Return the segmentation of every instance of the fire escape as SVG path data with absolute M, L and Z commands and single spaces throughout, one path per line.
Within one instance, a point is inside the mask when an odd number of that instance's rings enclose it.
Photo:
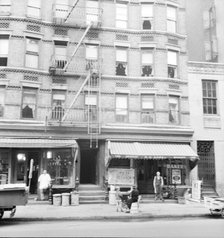
M 53 22 L 55 26 L 64 29 L 63 27 L 72 26 L 77 28 L 76 35 L 81 35 L 80 39 L 76 42 L 71 42 L 66 45 L 72 53 L 69 57 L 62 57 L 58 59 L 57 55 L 53 55 L 49 71 L 52 77 L 58 76 L 61 77 L 68 75 L 80 76 L 76 83 L 77 90 L 73 96 L 70 105 L 66 108 L 57 108 L 56 112 L 54 107 L 52 108 L 47 117 L 46 121 L 46 125 L 49 126 L 56 122 L 60 125 L 65 125 L 69 123 L 72 125 L 85 122 L 90 141 L 90 148 L 98 148 L 98 137 L 100 133 L 100 118 L 101 72 L 101 60 L 98 55 L 97 59 L 81 59 L 78 53 L 81 46 L 86 46 L 84 41 L 87 35 L 92 29 L 95 30 L 100 27 L 100 18 L 102 13 L 98 6 L 96 1 L 87 1 L 86 6 L 79 6 L 79 0 L 74 0 L 73 6 L 64 5 L 56 3 L 53 7 Z M 76 118 L 72 119 L 72 114 L 76 113 L 76 105 L 80 95 L 85 95 L 85 105 L 83 109 L 83 117 L 81 121 L 77 122 Z M 80 71 L 80 67 L 85 70 Z M 78 67 L 74 66 L 78 64 Z

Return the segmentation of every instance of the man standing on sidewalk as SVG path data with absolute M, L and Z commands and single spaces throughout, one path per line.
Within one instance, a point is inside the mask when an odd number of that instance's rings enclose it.
M 160 176 L 160 172 L 159 171 L 155 174 L 157 175 L 154 177 L 153 183 L 155 195 L 155 200 L 159 199 L 158 198 L 162 200 L 163 202 L 164 200 L 162 194 L 162 189 L 164 184 L 162 176 Z
M 48 190 L 50 186 L 51 182 L 51 178 L 49 174 L 48 174 L 46 170 L 45 169 L 41 175 L 40 175 L 38 179 L 40 192 L 40 199 L 43 200 L 45 199 L 45 196 L 44 196 Z

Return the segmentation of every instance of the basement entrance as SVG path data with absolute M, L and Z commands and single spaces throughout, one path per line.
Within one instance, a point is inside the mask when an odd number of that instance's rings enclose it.
M 83 184 L 95 184 L 96 182 L 96 161 L 97 151 L 96 149 L 92 149 L 84 150 L 81 149 L 81 161 L 80 178 L 80 183 Z

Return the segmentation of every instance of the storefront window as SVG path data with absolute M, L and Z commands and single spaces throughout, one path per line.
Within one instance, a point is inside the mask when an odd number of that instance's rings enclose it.
M 9 153 L 7 152 L 0 152 L 0 184 L 7 184 L 9 179 L 8 177 L 9 163 Z
M 53 150 L 51 154 L 49 150 L 47 153 L 47 170 L 50 175 L 52 179 L 52 183 L 56 185 L 67 185 L 71 184 L 72 180 L 73 168 L 73 158 L 70 149 L 62 149 L 58 150 Z
M 110 166 L 108 167 L 113 168 L 130 168 L 130 159 L 112 159 L 110 162 Z

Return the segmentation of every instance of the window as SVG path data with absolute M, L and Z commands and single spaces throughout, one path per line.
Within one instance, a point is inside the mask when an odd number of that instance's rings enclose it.
M 177 76 L 177 52 L 173 51 L 168 51 L 167 55 L 168 67 L 168 77 L 171 78 L 176 78 Z
M 177 96 L 169 96 L 169 122 L 171 123 L 178 124 L 179 122 L 179 97 Z
M 142 29 L 145 30 L 150 30 L 152 29 L 153 19 L 153 5 L 151 4 L 142 4 L 141 7 L 142 24 Z
M 38 68 L 39 54 L 39 40 L 34 38 L 26 38 L 26 55 L 25 66 L 31 68 Z
M 141 116 L 141 122 L 144 123 L 153 123 L 154 121 L 154 96 L 152 95 L 142 95 L 141 98 L 141 109 L 142 107 Z
M 9 35 L 0 35 L 0 66 L 7 66 L 8 61 L 8 57 L 9 41 Z
M 0 0 L 0 15 L 9 15 L 10 14 L 11 4 L 11 0 Z
M 204 80 L 202 81 L 203 97 L 203 110 L 204 114 L 217 114 L 217 91 L 216 87 L 217 83 L 216 81 Z
M 98 46 L 96 45 L 86 45 L 86 68 L 87 70 L 92 69 L 97 69 L 98 63 Z
M 9 176 L 8 178 L 10 168 L 9 165 L 9 152 L 5 151 L 1 151 L 0 154 L 0 184 L 7 184 L 9 181 Z
M 97 23 L 98 21 L 99 9 L 99 5 L 98 1 L 87 1 L 86 4 L 86 20 L 87 24 L 91 23 L 92 22 Z
M 116 75 L 125 76 L 127 76 L 127 50 L 125 49 L 117 49 L 116 52 Z
M 74 157 L 73 159 L 71 149 L 53 149 L 51 158 L 48 158 L 47 161 L 47 170 L 51 176 L 53 186 L 54 185 L 70 185 L 72 184 L 73 174 L 73 163 Z
M 4 116 L 4 112 L 5 98 L 5 88 L 0 88 L 0 117 L 3 117 Z
M 68 14 L 69 7 L 68 2 L 68 0 L 56 0 L 55 9 L 55 18 L 62 20 L 65 20 Z
M 98 117 L 97 112 L 97 95 L 87 95 L 89 94 L 85 95 L 85 119 L 88 120 L 88 117 L 90 121 L 96 121 Z
M 40 18 L 40 10 L 41 0 L 28 0 L 28 4 L 27 13 L 28 17 L 36 18 Z
M 24 88 L 23 90 L 22 107 L 22 118 L 35 118 L 36 114 L 36 105 L 37 95 L 37 91 L 36 89 Z
M 176 13 L 177 9 L 175 7 L 167 6 L 167 31 L 172 33 L 176 33 L 177 23 L 176 24 L 177 18 L 177 11 Z
M 128 120 L 128 95 L 116 95 L 116 107 L 115 111 L 116 115 L 116 121 L 119 122 L 127 122 Z
M 63 69 L 65 66 L 67 62 L 67 41 L 54 41 L 55 47 L 55 60 L 56 68 Z
M 123 28 L 123 29 L 127 28 L 127 5 L 125 4 L 116 4 L 116 27 L 119 28 Z
M 153 52 L 149 50 L 150 51 L 145 51 L 147 50 L 143 51 L 142 52 L 142 72 L 141 76 L 152 76 L 153 74 Z
M 62 117 L 63 118 L 65 111 L 65 92 L 63 91 L 59 91 L 53 90 L 52 105 L 52 119 L 61 121 Z

